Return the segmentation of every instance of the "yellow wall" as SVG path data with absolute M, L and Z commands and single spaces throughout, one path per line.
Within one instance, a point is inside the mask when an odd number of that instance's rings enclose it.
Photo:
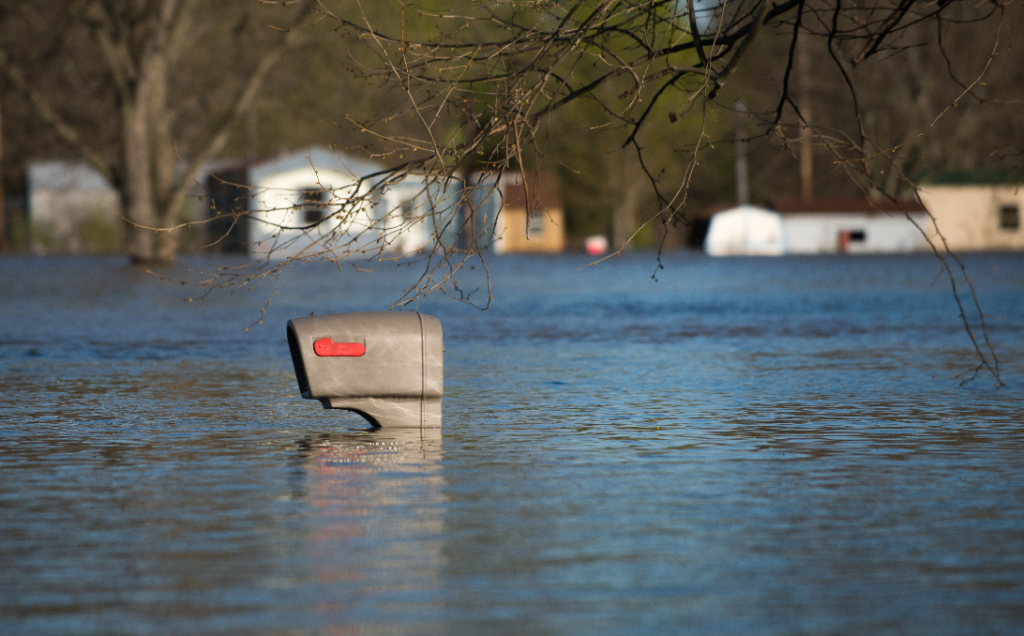
M 535 211 L 530 223 L 529 239 L 527 239 L 526 207 L 502 207 L 498 220 L 500 240 L 496 249 L 501 253 L 551 253 L 563 251 L 565 246 L 564 215 L 562 209 L 541 209 Z
M 1024 188 L 1008 185 L 929 185 L 922 186 L 920 194 L 923 203 L 935 218 L 939 229 L 952 250 L 972 251 L 989 250 L 1024 250 Z M 1018 227 L 1014 229 L 1000 228 L 1000 208 L 1016 204 L 1018 211 Z M 934 225 L 930 225 L 928 235 L 937 239 Z

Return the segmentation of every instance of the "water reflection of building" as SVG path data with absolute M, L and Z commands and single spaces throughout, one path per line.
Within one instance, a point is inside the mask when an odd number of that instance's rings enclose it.
M 402 618 L 440 613 L 441 606 L 431 607 L 429 592 L 438 589 L 442 558 L 444 480 L 441 472 L 442 444 L 441 429 L 379 429 L 328 435 L 300 441 L 310 533 L 310 560 L 316 597 L 314 605 L 325 628 L 324 633 L 417 633 L 417 624 Z

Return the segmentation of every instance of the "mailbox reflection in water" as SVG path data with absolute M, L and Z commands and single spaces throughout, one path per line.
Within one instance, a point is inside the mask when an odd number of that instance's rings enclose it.
M 355 312 L 295 319 L 288 321 L 287 337 L 301 395 L 305 398 L 319 400 L 325 408 L 355 411 L 378 427 L 439 427 L 441 423 L 441 400 L 443 393 L 443 340 L 441 324 L 437 318 L 415 312 Z

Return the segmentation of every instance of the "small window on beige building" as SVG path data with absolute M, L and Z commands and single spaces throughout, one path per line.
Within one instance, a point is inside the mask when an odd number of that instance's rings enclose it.
M 999 228 L 1005 230 L 1016 231 L 1020 225 L 1019 207 L 1014 204 L 1000 206 L 999 212 Z
M 532 215 L 529 218 L 528 232 L 530 237 L 539 237 L 544 234 L 545 226 L 545 220 L 544 212 L 540 211 L 534 211 Z

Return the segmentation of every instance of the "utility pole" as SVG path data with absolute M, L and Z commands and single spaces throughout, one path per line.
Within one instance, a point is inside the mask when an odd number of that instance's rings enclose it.
M 797 46 L 797 67 L 799 82 L 798 104 L 802 119 L 800 133 L 800 164 L 801 198 L 805 201 L 812 200 L 814 196 L 813 171 L 812 119 L 812 108 L 810 95 L 812 81 L 810 65 L 811 61 L 806 37 L 798 39 Z
M 5 193 L 3 176 L 4 172 L 3 133 L 3 128 L 2 105 L 0 105 L 0 251 L 7 251 L 7 225 L 5 201 Z
M 253 102 L 250 106 L 246 115 L 246 123 L 248 147 L 248 153 L 250 160 L 259 157 L 258 132 L 258 121 L 257 100 L 253 100 Z
M 749 181 L 746 146 L 747 139 L 746 126 L 747 110 L 743 100 L 736 100 L 735 105 L 735 163 L 736 197 L 737 205 L 746 205 L 750 203 L 749 188 Z

